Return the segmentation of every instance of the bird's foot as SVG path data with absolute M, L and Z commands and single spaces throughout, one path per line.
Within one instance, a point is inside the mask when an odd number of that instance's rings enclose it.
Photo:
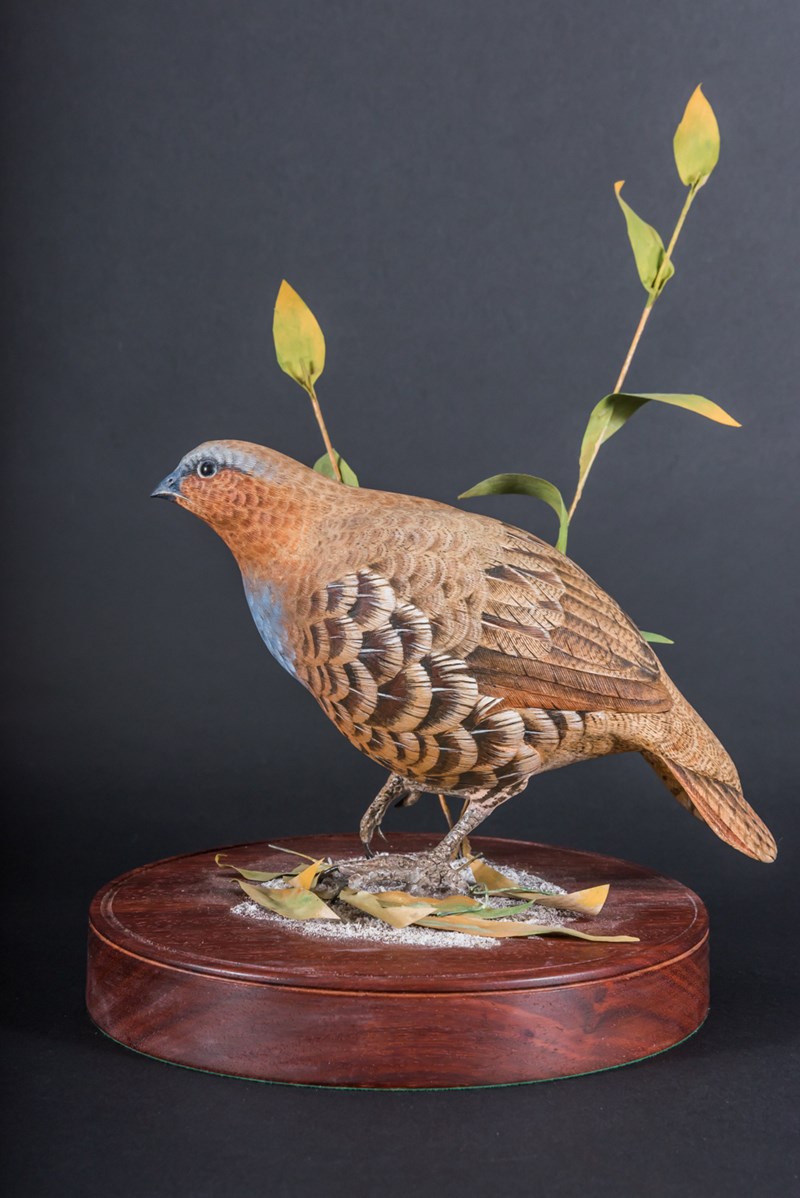
M 383 837 L 381 826 L 384 817 L 391 806 L 410 805 L 419 798 L 419 792 L 411 790 L 406 783 L 396 775 L 391 775 L 387 782 L 372 802 L 362 818 L 359 830 L 360 838 L 367 858 L 374 856 L 371 844 L 376 831 Z

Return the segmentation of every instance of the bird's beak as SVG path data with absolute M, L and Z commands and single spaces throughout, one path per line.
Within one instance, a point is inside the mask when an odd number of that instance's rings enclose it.
M 170 474 L 161 481 L 151 494 L 151 498 L 160 498 L 175 502 L 181 496 L 180 485 L 180 478 L 175 474 Z

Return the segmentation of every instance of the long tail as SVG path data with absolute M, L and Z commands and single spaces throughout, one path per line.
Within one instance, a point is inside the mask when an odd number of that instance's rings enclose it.
M 710 827 L 720 838 L 741 852 L 760 861 L 771 862 L 778 856 L 776 843 L 770 831 L 745 799 L 736 769 L 724 748 L 704 722 L 669 680 L 665 679 L 674 699 L 673 708 L 666 714 L 649 718 L 645 745 L 639 746 L 642 754 L 679 802 Z

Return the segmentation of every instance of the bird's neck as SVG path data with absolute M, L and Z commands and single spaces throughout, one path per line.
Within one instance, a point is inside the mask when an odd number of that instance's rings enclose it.
M 324 541 L 331 512 L 343 496 L 329 487 L 318 488 L 302 483 L 273 482 L 262 479 L 248 479 L 246 484 L 240 487 L 240 500 L 233 515 L 212 525 L 231 550 L 241 570 L 246 587 L 257 589 L 266 584 L 278 592 L 292 589 L 292 583 L 306 575 Z

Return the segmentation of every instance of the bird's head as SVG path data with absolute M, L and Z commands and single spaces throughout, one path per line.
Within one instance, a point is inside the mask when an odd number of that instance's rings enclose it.
M 175 502 L 208 523 L 228 544 L 240 561 L 259 544 L 274 539 L 279 525 L 289 523 L 287 509 L 302 505 L 304 495 L 315 488 L 316 481 L 326 482 L 306 467 L 271 449 L 247 442 L 221 440 L 207 442 L 190 451 L 153 491 L 151 496 Z

